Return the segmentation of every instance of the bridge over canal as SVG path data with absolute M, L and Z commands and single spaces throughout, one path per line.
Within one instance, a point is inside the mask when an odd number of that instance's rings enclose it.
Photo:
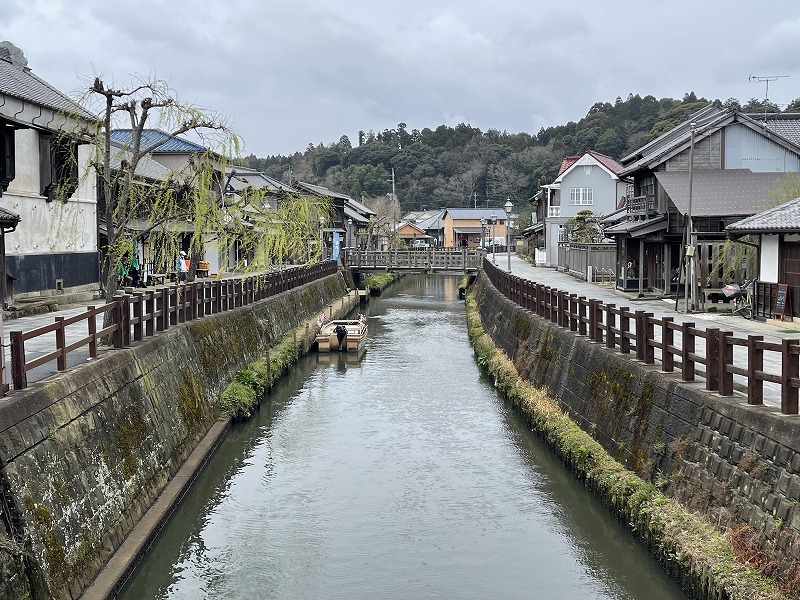
M 346 250 L 344 256 L 344 263 L 352 269 L 362 271 L 372 270 L 438 273 L 465 273 L 478 271 L 481 267 L 486 252 L 479 248 L 436 248 L 405 250 L 387 250 L 383 251 L 351 249 Z

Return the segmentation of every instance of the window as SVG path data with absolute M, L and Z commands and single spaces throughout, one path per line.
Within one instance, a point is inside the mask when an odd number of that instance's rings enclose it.
M 7 190 L 10 183 L 15 177 L 15 146 L 14 129 L 0 122 L 0 127 L 3 127 L 0 131 L 0 196 L 2 196 L 2 192 Z
M 78 182 L 78 163 L 77 144 L 66 136 L 57 136 L 40 132 L 39 142 L 40 156 L 40 180 L 41 194 L 46 197 L 48 202 L 58 199 L 65 202 L 71 197 L 77 188 Z
M 593 188 L 570 188 L 570 205 L 593 205 Z

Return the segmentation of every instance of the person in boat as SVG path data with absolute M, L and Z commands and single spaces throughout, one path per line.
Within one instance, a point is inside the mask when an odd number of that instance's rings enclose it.
M 339 349 L 341 349 L 343 339 L 347 336 L 347 330 L 346 326 L 342 324 L 338 324 L 334 329 L 334 333 L 336 334 L 338 343 L 339 345 Z

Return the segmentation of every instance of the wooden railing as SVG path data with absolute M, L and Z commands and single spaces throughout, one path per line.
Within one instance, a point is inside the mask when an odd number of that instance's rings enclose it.
M 798 415 L 798 390 L 800 386 L 800 339 L 784 339 L 780 342 L 765 342 L 762 336 L 750 335 L 745 338 L 734 337 L 732 332 L 713 328 L 699 328 L 693 323 L 675 323 L 672 317 L 657 317 L 643 310 L 630 311 L 628 307 L 619 307 L 547 286 L 509 274 L 485 259 L 483 268 L 493 285 L 505 296 L 518 305 L 558 325 L 625 354 L 635 353 L 635 357 L 647 364 L 655 364 L 658 349 L 662 372 L 673 372 L 678 358 L 681 379 L 689 383 L 698 377 L 704 378 L 706 389 L 727 397 L 734 394 L 734 375 L 743 378 L 748 404 L 762 406 L 764 398 L 764 382 L 780 385 L 780 409 L 783 414 Z M 765 370 L 765 357 L 768 353 L 780 358 L 780 367 L 771 372 Z M 740 348 L 734 365 L 734 348 Z M 698 372 L 697 365 L 703 366 L 702 372 Z
M 335 261 L 326 261 L 307 267 L 296 267 L 248 277 L 196 281 L 189 283 L 138 290 L 131 294 L 121 294 L 112 301 L 100 307 L 89 306 L 85 312 L 68 318 L 55 317 L 55 323 L 27 331 L 10 331 L 12 383 L 15 389 L 24 389 L 28 386 L 27 375 L 30 370 L 55 360 L 59 372 L 67 369 L 67 353 L 88 346 L 89 356 L 96 359 L 99 341 L 109 335 L 114 348 L 122 348 L 167 329 L 171 326 L 208 315 L 220 313 L 253 303 L 336 273 L 337 265 Z M 55 350 L 33 359 L 26 357 L 25 342 L 51 333 L 55 333 Z M 87 336 L 66 344 L 66 327 L 87 322 Z M 111 314 L 110 325 L 97 329 L 97 316 L 105 316 L 107 312 Z
M 480 269 L 482 260 L 486 252 L 479 248 L 433 248 L 410 250 L 390 250 L 380 251 L 349 248 L 345 250 L 344 258 L 345 264 L 349 267 L 355 269 L 400 269 L 426 271 L 474 271 Z

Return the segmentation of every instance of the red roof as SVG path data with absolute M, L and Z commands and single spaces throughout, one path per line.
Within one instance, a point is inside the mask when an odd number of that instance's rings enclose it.
M 624 167 L 614 159 L 610 157 L 592 150 L 587 150 L 586 153 L 590 155 L 616 175 L 618 175 L 622 171 Z
M 564 173 L 567 170 L 576 162 L 580 159 L 580 156 L 568 156 L 563 158 L 558 172 L 557 177 Z

